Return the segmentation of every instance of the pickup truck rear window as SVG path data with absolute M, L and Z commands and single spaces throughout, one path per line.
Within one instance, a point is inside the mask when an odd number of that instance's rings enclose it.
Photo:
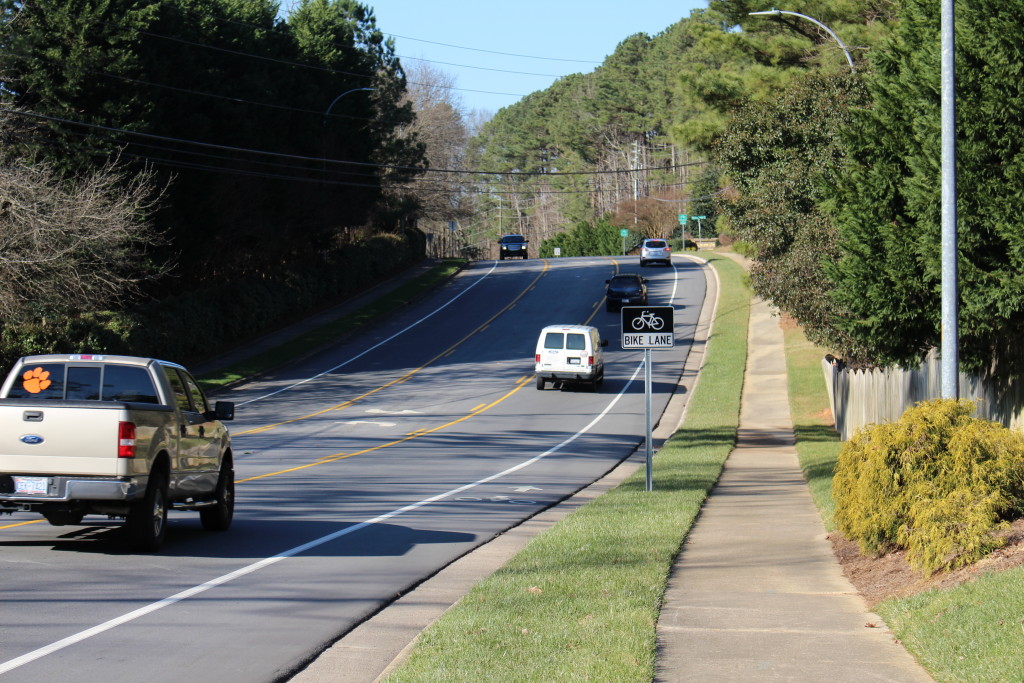
M 67 400 L 94 400 L 136 402 L 159 404 L 159 400 L 149 372 L 144 367 L 107 364 L 86 366 L 53 363 L 25 367 L 20 380 L 16 382 L 8 394 L 8 398 L 20 399 Z

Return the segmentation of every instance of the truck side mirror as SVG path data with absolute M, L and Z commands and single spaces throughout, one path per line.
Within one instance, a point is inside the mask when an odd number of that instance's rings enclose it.
M 234 414 L 235 406 L 234 402 L 228 401 L 217 401 L 211 415 L 215 419 L 223 421 L 230 421 L 234 419 Z

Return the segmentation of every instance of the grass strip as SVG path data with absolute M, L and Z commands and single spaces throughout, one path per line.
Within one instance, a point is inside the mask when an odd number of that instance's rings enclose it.
M 253 377 L 323 347 L 360 328 L 372 320 L 382 318 L 405 306 L 420 295 L 437 287 L 465 266 L 465 259 L 445 259 L 423 274 L 374 300 L 361 308 L 291 340 L 254 356 L 214 372 L 207 373 L 197 378 L 205 390 L 212 392 L 249 377 Z
M 950 589 L 925 591 L 909 598 L 885 600 L 875 608 L 896 636 L 937 681 L 1024 681 L 1024 569 L 1016 568 L 996 573 L 984 574 L 969 582 Z
M 465 597 L 422 634 L 409 658 L 386 679 L 393 683 L 461 680 L 546 681 L 588 680 L 649 682 L 655 675 L 656 626 L 669 572 L 684 540 L 735 443 L 746 354 L 750 297 L 741 267 L 725 257 L 709 255 L 721 284 L 716 318 L 699 381 L 690 399 L 685 425 L 656 453 L 653 472 L 654 491 L 646 492 L 643 467 L 615 489 L 593 501 L 537 537 L 499 571 L 476 585 Z
M 893 598 L 880 603 L 874 608 L 906 648 L 936 680 L 961 682 L 1024 681 L 1024 595 L 1024 567 L 984 575 L 954 588 L 929 590 L 907 598 Z M 829 404 L 821 364 L 825 350 L 809 343 L 797 327 L 785 332 L 791 410 L 796 430 L 798 455 L 816 504 L 827 527 L 831 530 L 834 507 L 831 495 L 832 475 L 841 445 L 838 435 L 830 426 Z
M 833 520 L 834 510 L 831 488 L 834 469 L 842 443 L 839 435 L 835 428 L 821 362 L 827 351 L 809 342 L 798 326 L 786 326 L 784 333 L 790 407 L 796 440 L 796 448 L 801 468 L 807 480 L 812 497 L 826 528 L 831 532 L 835 529 Z

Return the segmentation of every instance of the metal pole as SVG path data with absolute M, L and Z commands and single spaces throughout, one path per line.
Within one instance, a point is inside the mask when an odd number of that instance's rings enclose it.
M 814 18 L 795 12 L 773 9 L 769 11 L 749 12 L 748 15 L 769 15 L 773 16 L 790 15 L 800 17 L 813 23 L 820 27 L 830 35 L 840 46 L 852 71 L 856 71 L 850 52 L 836 34 L 827 26 Z
M 645 372 L 645 416 L 646 452 L 646 491 L 653 491 L 653 456 L 652 433 L 652 387 L 651 348 L 645 348 L 644 358 Z
M 954 0 L 942 0 L 941 17 L 941 134 L 942 138 L 941 181 L 941 205 L 941 374 L 942 398 L 959 398 L 958 319 L 958 262 L 956 159 L 955 45 Z

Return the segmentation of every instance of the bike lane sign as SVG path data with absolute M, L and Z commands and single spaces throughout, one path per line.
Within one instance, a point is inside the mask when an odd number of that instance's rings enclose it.
M 623 349 L 641 349 L 672 348 L 674 344 L 674 306 L 626 306 L 621 308 L 621 345 Z

